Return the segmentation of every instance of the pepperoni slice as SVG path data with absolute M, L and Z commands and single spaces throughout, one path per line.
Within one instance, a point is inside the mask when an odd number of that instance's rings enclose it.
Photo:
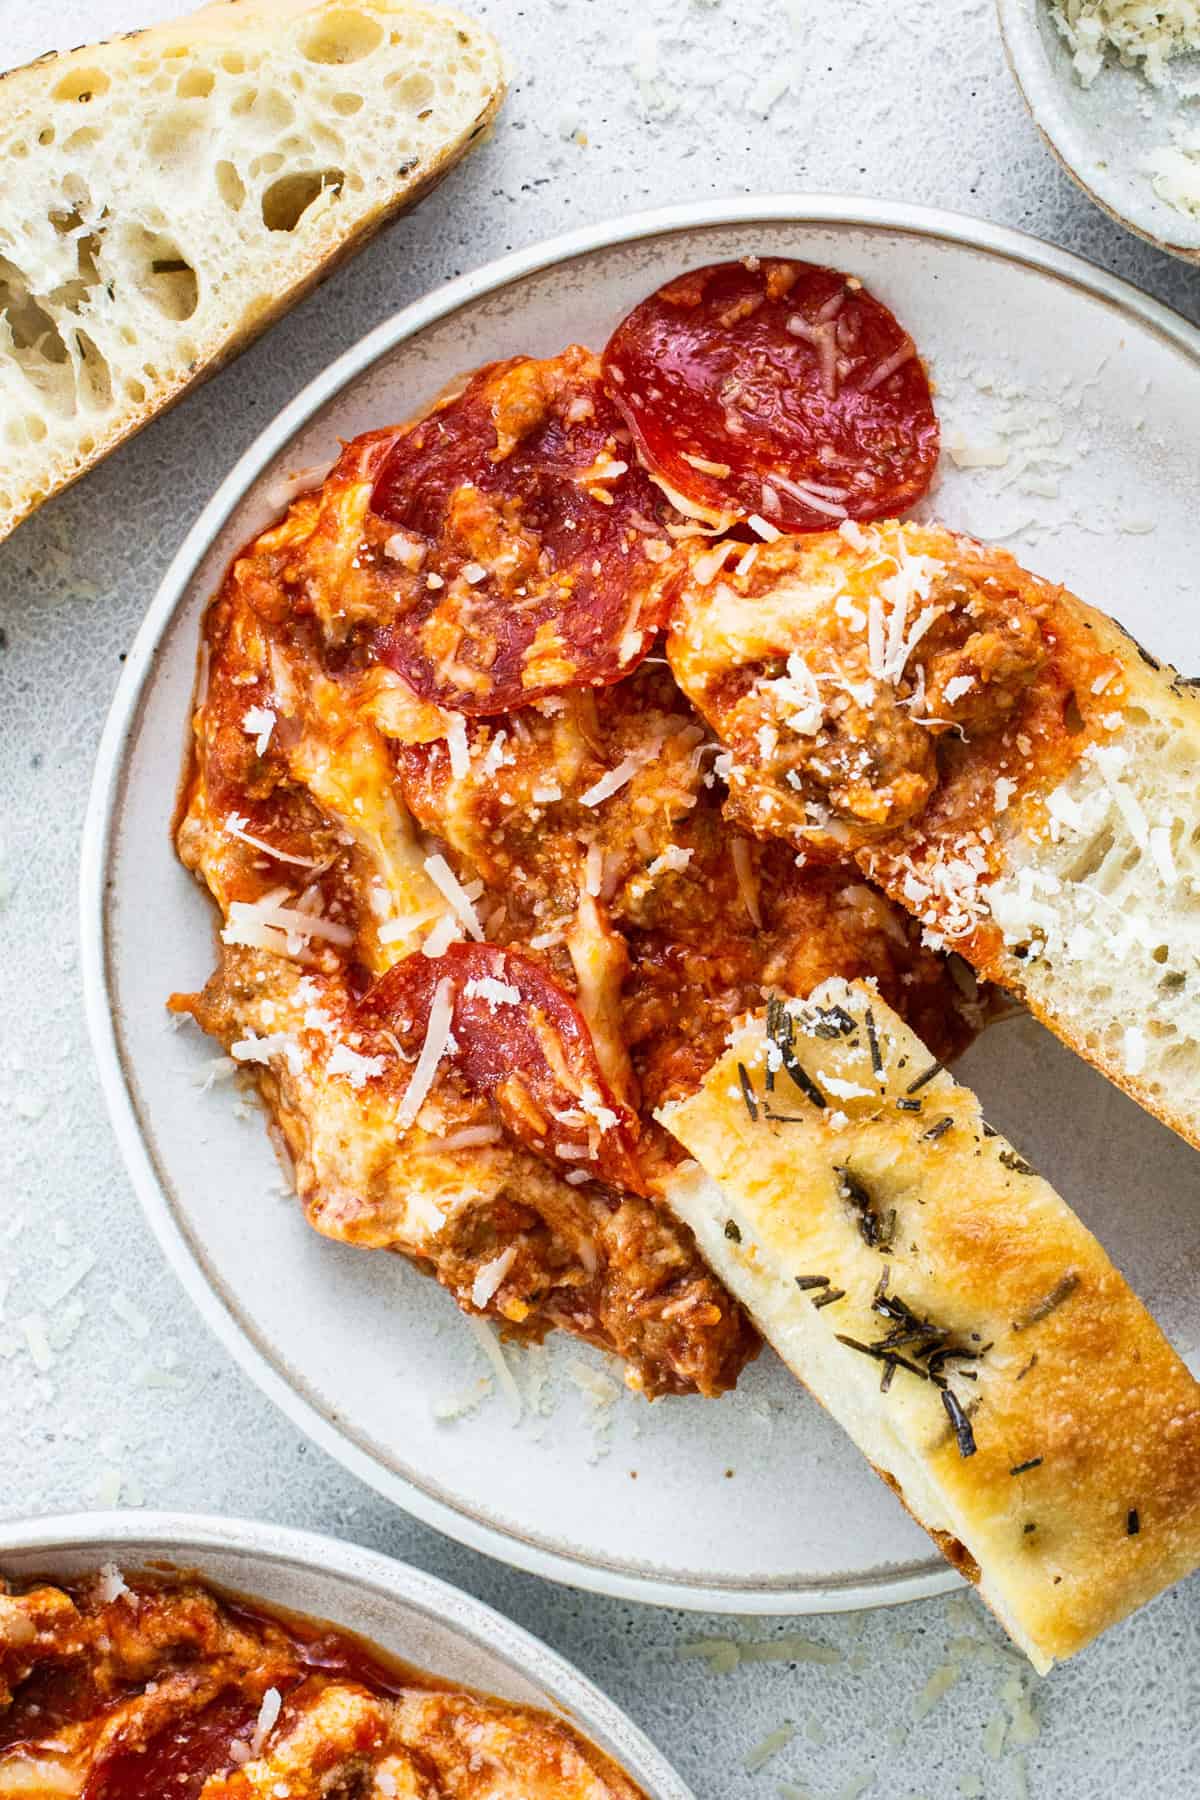
M 696 270 L 668 283 L 639 305 L 618 327 L 604 352 L 604 374 L 648 466 L 695 506 L 745 518 L 755 514 L 789 534 L 829 529 L 843 518 L 867 520 L 896 514 L 915 503 L 933 480 L 940 436 L 927 378 L 911 339 L 889 310 L 850 276 L 802 262 L 753 258 Z
M 564 687 L 607 685 L 628 674 L 648 652 L 663 608 L 647 541 L 665 558 L 664 499 L 635 458 L 622 417 L 604 390 L 598 358 L 576 345 L 546 362 L 522 357 L 484 367 L 461 390 L 385 448 L 377 434 L 360 460 L 375 476 L 372 511 L 396 537 L 381 536 L 380 568 L 390 568 L 397 597 L 397 619 L 375 642 L 376 655 L 402 675 L 421 696 L 475 717 L 505 712 Z
M 147 1796 L 170 1796 L 170 1800 L 195 1800 L 208 1779 L 234 1767 L 229 1745 L 236 1740 L 247 1741 L 252 1733 L 260 1707 L 236 1690 L 231 1690 L 189 1717 L 175 1718 L 162 1726 L 144 1745 L 121 1744 L 88 1776 L 82 1800 L 146 1800 Z
M 636 1155 L 637 1117 L 614 1096 L 603 1077 L 587 1023 L 569 995 L 541 964 L 519 951 L 463 942 L 432 959 L 418 952 L 393 967 L 362 1000 L 363 1014 L 392 1029 L 411 1052 L 422 1045 L 436 988 L 444 978 L 452 982 L 451 1048 L 446 1053 L 469 1087 L 491 1099 L 511 1133 L 566 1172 L 580 1167 L 624 1189 L 645 1193 Z

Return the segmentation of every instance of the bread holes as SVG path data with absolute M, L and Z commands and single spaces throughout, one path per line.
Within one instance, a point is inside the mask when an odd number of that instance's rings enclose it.
M 72 416 L 76 408 L 74 369 L 70 352 L 57 322 L 34 294 L 24 273 L 15 263 L 0 254 L 0 317 L 6 319 L 10 338 L 9 353 L 45 405 L 65 418 Z
M 74 154 L 90 150 L 101 141 L 101 132 L 93 126 L 83 126 L 71 133 L 64 142 L 63 148 L 67 153 Z
M 46 126 L 38 134 L 37 141 L 40 146 L 48 146 L 54 143 L 55 139 L 55 128 L 52 126 Z
M 427 106 L 434 96 L 434 84 L 429 75 L 421 70 L 410 73 L 389 77 L 386 85 L 394 89 L 395 99 L 415 112 Z
M 5 429 L 5 442 L 14 448 L 21 448 L 43 441 L 47 435 L 47 427 L 44 420 L 37 414 L 29 414 L 24 417 L 10 420 Z
M 146 390 L 144 384 L 136 378 L 128 378 L 124 383 L 124 389 L 126 396 L 136 404 L 144 403 L 146 396 Z
M 245 72 L 246 66 L 245 58 L 240 52 L 229 50 L 223 53 L 219 60 L 221 68 L 227 73 L 234 75 L 239 75 Z
M 113 395 L 111 372 L 106 358 L 88 333 L 79 328 L 74 335 L 80 360 L 78 371 L 80 397 L 89 409 L 101 411 L 111 406 Z
M 196 273 L 174 240 L 166 233 L 149 231 L 143 225 L 126 228 L 121 247 L 135 287 L 164 318 L 179 322 L 191 318 L 199 303 L 199 288 Z
M 101 234 L 94 232 L 82 231 L 75 241 L 77 272 L 75 277 L 63 283 L 52 292 L 51 299 L 54 304 L 78 314 L 93 295 L 101 280 L 98 262 L 102 244 Z
M 309 62 L 342 65 L 358 61 L 372 53 L 384 40 L 384 30 L 376 20 L 356 10 L 348 8 L 327 13 L 298 41 L 301 53 Z
M 316 119 L 307 122 L 303 133 L 293 133 L 280 141 L 278 146 L 290 163 L 320 161 L 333 166 L 341 173 L 340 166 L 346 158 L 346 144 L 341 134 Z
M 261 201 L 262 218 L 268 230 L 276 232 L 291 232 L 297 229 L 307 212 L 327 193 L 335 199 L 345 180 L 343 170 L 299 172 L 280 177 L 264 191 Z
M 246 188 L 234 164 L 227 160 L 220 160 L 215 164 L 214 176 L 218 195 L 226 207 L 233 212 L 239 212 L 246 199 Z
M 362 107 L 364 103 L 362 96 L 348 91 L 336 93 L 332 98 L 331 103 L 334 110 L 341 116 L 348 117 L 357 113 Z
M 211 71 L 203 68 L 192 68 L 179 75 L 176 85 L 176 93 L 182 99 L 197 99 L 206 98 L 212 93 L 215 79 Z
M 261 89 L 250 86 L 237 95 L 230 108 L 231 114 L 241 121 L 242 132 L 252 129 L 260 139 L 275 137 L 291 125 L 295 117 L 295 109 L 290 100 L 276 87 Z
M 197 173 L 203 162 L 207 132 L 204 111 L 185 102 L 165 109 L 158 118 L 149 135 L 147 148 L 151 158 L 158 162 L 166 176 L 175 179 L 190 179 Z
M 111 86 L 110 77 L 101 69 L 97 68 L 71 69 L 53 89 L 53 99 L 86 104 L 96 97 L 105 94 Z

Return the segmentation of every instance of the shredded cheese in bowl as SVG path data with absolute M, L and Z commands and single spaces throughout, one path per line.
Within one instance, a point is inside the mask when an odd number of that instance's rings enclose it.
M 1165 85 L 1168 60 L 1186 53 L 1200 51 L 1200 0 L 1057 0 L 1051 11 L 1057 26 L 1071 48 L 1074 66 L 1084 86 L 1090 86 L 1103 67 L 1106 50 L 1111 50 L 1128 66 L 1142 65 L 1142 72 L 1156 88 Z

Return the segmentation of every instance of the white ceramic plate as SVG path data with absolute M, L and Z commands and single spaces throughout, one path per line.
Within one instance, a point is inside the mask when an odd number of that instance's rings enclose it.
M 1147 162 L 1156 150 L 1171 145 L 1173 126 L 1196 123 L 1195 103 L 1182 102 L 1172 84 L 1161 90 L 1151 86 L 1138 67 L 1125 67 L 1111 56 L 1090 86 L 1084 89 L 1073 67 L 1071 48 L 1056 27 L 1048 0 L 997 0 L 1000 27 L 1011 68 L 1034 120 L 1053 151 L 1090 198 L 1120 222 L 1163 249 L 1187 259 L 1200 260 L 1200 219 L 1177 209 L 1156 193 Z M 1193 81 L 1200 73 L 1200 58 L 1188 58 L 1185 72 Z M 1179 61 L 1173 66 L 1182 77 L 1186 66 Z
M 421 1670 L 514 1703 L 539 1707 L 568 1721 L 605 1752 L 644 1790 L 648 1800 L 695 1800 L 687 1787 L 629 1718 L 556 1652 L 481 1602 L 438 1579 L 379 1554 L 313 1534 L 237 1520 L 181 1514 L 103 1512 L 0 1525 L 0 1573 L 14 1581 L 43 1576 L 68 1581 L 113 1560 L 125 1574 L 166 1567 L 202 1577 L 228 1591 L 353 1631 Z
M 658 1603 L 769 1613 L 848 1608 L 937 1592 L 957 1580 L 830 1421 L 766 1354 L 725 1400 L 645 1403 L 625 1394 L 599 1410 L 577 1385 L 602 1359 L 564 1339 L 549 1346 L 550 1378 L 535 1401 L 542 1365 L 527 1353 L 509 1353 L 527 1402 L 518 1423 L 497 1391 L 466 1417 L 440 1422 L 434 1409 L 479 1381 L 488 1364 L 449 1296 L 398 1260 L 323 1241 L 285 1199 L 260 1116 L 235 1116 L 231 1088 L 200 1089 L 214 1048 L 190 1030 L 171 1035 L 163 1006 L 168 992 L 202 984 L 213 961 L 213 921 L 207 901 L 174 859 L 167 829 L 185 734 L 200 611 L 232 552 L 276 509 L 279 476 L 329 457 L 339 437 L 409 414 L 457 370 L 513 351 L 554 352 L 572 337 L 598 346 L 630 305 L 680 269 L 751 252 L 805 256 L 855 272 L 899 312 L 934 365 L 945 437 L 1009 461 L 969 472 L 947 464 L 934 505 L 953 524 L 1012 542 L 1036 568 L 1069 581 L 1186 669 L 1200 667 L 1200 628 L 1194 602 L 1196 468 L 1200 467 L 1200 334 L 1123 284 L 1037 242 L 975 221 L 859 201 L 794 197 L 675 211 L 590 230 L 508 259 L 447 287 L 381 326 L 300 396 L 243 458 L 185 539 L 131 652 L 99 756 L 82 860 L 83 954 L 89 1020 L 117 1136 L 155 1231 L 200 1310 L 251 1375 L 303 1430 L 386 1496 L 463 1541 L 546 1576 Z M 1200 1210 L 1195 1156 L 1032 1024 L 997 1025 L 967 1062 L 992 1117 L 1065 1189 L 1185 1350 L 1200 1316 Z

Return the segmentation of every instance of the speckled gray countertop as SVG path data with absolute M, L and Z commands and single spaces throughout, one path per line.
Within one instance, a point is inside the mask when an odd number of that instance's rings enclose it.
M 80 829 L 96 745 L 125 649 L 184 529 L 258 429 L 326 362 L 391 311 L 454 274 L 567 227 L 658 203 L 789 188 L 883 196 L 979 213 L 1080 251 L 1200 321 L 1200 274 L 1124 234 L 1081 197 L 1044 149 L 1008 78 L 989 0 L 472 0 L 514 55 L 517 81 L 495 136 L 413 216 L 401 222 L 223 374 L 25 525 L 0 550 L 0 926 L 0 1514 L 15 1516 L 118 1502 L 252 1515 L 348 1536 L 408 1559 L 478 1594 L 557 1646 L 620 1701 L 670 1755 L 703 1800 L 860 1796 L 1173 1800 L 1200 1793 L 1200 1581 L 1172 1592 L 1044 1683 L 1022 1673 L 983 1611 L 966 1595 L 865 1615 L 757 1622 L 691 1616 L 597 1599 L 506 1569 L 406 1518 L 304 1443 L 243 1378 L 201 1324 L 151 1240 L 114 1149 L 86 1043 L 78 981 L 76 881 Z M 176 0 L 0 0 L 0 61 L 11 62 L 185 8 Z M 757 1774 L 746 1772 L 745 1753 L 784 1720 L 796 1738 Z M 728 1649 L 678 1656 L 699 1640 L 732 1638 L 758 1648 L 735 1669 Z M 32 1358 L 21 1321 L 50 1307 L 52 1340 Z

